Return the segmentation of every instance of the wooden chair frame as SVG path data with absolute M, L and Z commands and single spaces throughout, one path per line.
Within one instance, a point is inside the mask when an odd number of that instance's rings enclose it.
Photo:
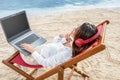
M 16 52 L 10 57 L 9 58 L 2 61 L 4 64 L 11 68 L 25 77 L 26 77 L 27 80 L 44 80 L 44 79 L 49 77 L 50 76 L 54 75 L 54 74 L 58 73 L 58 80 L 63 80 L 64 76 L 64 70 L 67 68 L 69 68 L 73 70 L 79 74 L 80 74 L 84 77 L 88 77 L 89 79 L 89 76 L 84 73 L 81 73 L 83 72 L 77 70 L 75 67 L 77 63 L 93 55 L 105 49 L 104 40 L 106 28 L 105 26 L 110 23 L 108 22 L 110 21 L 106 20 L 105 21 L 101 23 L 104 27 L 103 31 L 99 39 L 99 41 L 98 45 L 90 49 L 75 57 L 62 64 L 57 66 L 50 70 L 44 73 L 39 76 L 34 78 L 32 75 L 36 70 L 36 69 L 29 74 L 24 71 L 12 63 L 11 60 L 17 56 L 19 54 L 20 54 L 18 51 Z

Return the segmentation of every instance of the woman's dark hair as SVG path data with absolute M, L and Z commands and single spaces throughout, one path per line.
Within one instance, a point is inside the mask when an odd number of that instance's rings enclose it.
M 84 50 L 88 48 L 94 41 L 95 43 L 95 40 L 94 40 L 91 42 L 80 47 L 79 47 L 75 44 L 75 40 L 79 39 L 77 38 L 82 38 L 84 40 L 88 39 L 97 33 L 97 28 L 95 27 L 96 26 L 88 23 L 83 23 L 82 25 L 78 27 L 75 34 L 74 39 L 72 46 L 72 56 L 74 57 Z

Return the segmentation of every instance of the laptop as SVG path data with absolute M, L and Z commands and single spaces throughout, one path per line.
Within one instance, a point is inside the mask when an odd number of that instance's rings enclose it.
M 11 45 L 23 54 L 25 55 L 29 55 L 30 53 L 27 51 L 22 49 L 20 46 L 22 43 L 26 43 L 30 44 L 34 47 L 38 47 L 37 46 L 45 43 L 46 41 L 46 39 L 41 36 L 38 35 L 31 30 L 27 19 L 26 12 L 24 11 L 20 11 L 22 12 L 19 12 L 15 14 L 5 17 L 0 19 L 1 25 L 5 34 L 7 40 L 10 45 Z

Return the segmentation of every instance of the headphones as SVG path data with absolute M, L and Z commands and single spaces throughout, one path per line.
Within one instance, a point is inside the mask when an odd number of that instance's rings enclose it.
M 98 25 L 97 27 L 97 31 L 98 30 L 96 34 L 90 38 L 86 40 L 84 40 L 80 38 L 79 37 L 76 41 L 75 39 L 75 45 L 79 47 L 80 47 L 94 40 L 101 34 L 103 25 Z

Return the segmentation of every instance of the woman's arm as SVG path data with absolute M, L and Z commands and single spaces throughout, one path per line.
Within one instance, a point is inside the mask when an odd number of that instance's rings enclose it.
M 64 62 L 72 57 L 72 56 L 71 52 L 72 54 L 71 50 L 68 50 L 70 49 L 60 51 L 54 55 L 47 58 L 45 58 L 40 54 L 36 51 L 34 49 L 30 44 L 22 44 L 22 46 L 21 44 L 22 48 L 30 52 L 31 52 L 31 54 L 33 57 L 37 62 L 37 63 L 46 67 L 52 67 L 60 64 Z M 49 55 L 48 54 L 48 56 L 49 56 Z
M 42 55 L 41 55 L 37 52 L 36 51 L 31 54 L 33 57 L 38 63 L 39 64 L 44 66 L 45 67 L 53 67 L 58 65 L 66 61 L 71 58 L 72 54 L 70 54 L 71 52 L 68 53 L 68 51 L 64 51 L 57 53 L 57 54 L 47 58 L 42 57 Z

